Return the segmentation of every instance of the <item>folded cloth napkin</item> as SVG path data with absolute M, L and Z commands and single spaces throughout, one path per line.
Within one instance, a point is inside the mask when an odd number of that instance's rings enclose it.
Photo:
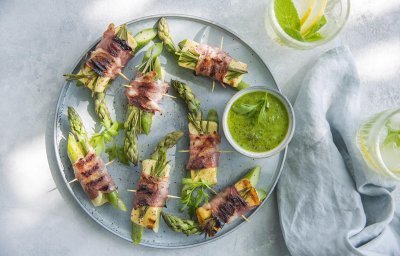
M 360 86 L 358 75 L 349 49 L 344 46 L 331 50 L 322 55 L 307 75 L 302 85 L 294 105 L 296 117 L 296 130 L 288 151 L 287 160 L 277 188 L 277 195 L 280 219 L 285 242 L 292 255 L 320 256 L 331 255 L 400 255 L 400 214 L 395 209 L 394 199 L 391 193 L 395 188 L 395 183 L 370 171 L 357 149 L 355 139 L 358 126 Z

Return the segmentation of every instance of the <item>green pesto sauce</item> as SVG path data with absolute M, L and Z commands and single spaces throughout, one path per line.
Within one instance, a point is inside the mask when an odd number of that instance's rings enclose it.
M 249 151 L 256 152 L 266 152 L 278 146 L 284 139 L 287 133 L 289 125 L 289 120 L 288 113 L 283 103 L 278 98 L 271 94 L 268 94 L 269 107 L 266 112 L 266 118 L 262 119 L 262 121 L 258 122 L 257 117 L 237 114 L 231 107 L 228 113 L 228 128 L 234 140 L 243 148 Z M 248 93 L 242 96 L 235 101 L 232 106 L 244 104 L 256 104 L 265 98 L 265 92 L 261 91 L 254 92 Z

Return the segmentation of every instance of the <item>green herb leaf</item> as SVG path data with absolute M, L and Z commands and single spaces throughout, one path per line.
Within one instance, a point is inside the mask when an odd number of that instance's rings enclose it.
M 322 16 L 320 20 L 303 35 L 300 33 L 301 25 L 298 13 L 294 4 L 292 0 L 275 0 L 274 7 L 275 15 L 279 24 L 284 31 L 290 36 L 295 39 L 299 41 L 313 42 L 322 39 L 322 35 L 318 32 L 327 22 L 326 16 Z
M 327 23 L 327 20 L 325 16 L 322 16 L 320 20 L 306 33 L 308 34 L 303 35 L 305 41 L 309 42 L 316 41 L 323 38 L 321 34 L 320 33 L 316 33 Z
M 388 133 L 383 143 L 384 146 L 387 146 L 391 144 L 395 144 L 398 147 L 400 147 L 400 130 L 393 129 L 391 124 L 390 122 L 386 124 L 386 125 L 388 132 Z
M 89 140 L 89 142 L 95 150 L 96 154 L 100 156 L 103 151 L 105 150 L 107 142 L 110 142 L 114 140 L 118 134 L 119 130 L 123 128 L 123 124 L 121 124 L 117 122 L 114 122 L 111 127 L 105 127 L 103 131 L 94 134 Z
M 256 113 L 257 115 L 257 121 L 258 123 L 264 121 L 267 116 L 267 109 L 268 109 L 270 105 L 268 101 L 268 94 L 266 91 L 264 99 L 260 100 L 257 104 L 246 104 L 234 105 L 232 106 L 232 110 L 236 113 L 240 115 L 244 115 L 249 117 L 253 117 Z
M 122 146 L 117 146 L 115 143 L 113 146 L 109 147 L 107 147 L 105 151 L 108 155 L 109 159 L 109 161 L 116 159 L 120 162 L 126 165 L 129 165 L 129 161 L 125 153 L 124 152 L 124 147 Z
M 300 19 L 298 13 L 292 0 L 275 0 L 274 5 L 274 11 L 278 22 L 284 31 L 289 35 L 297 39 L 295 31 L 300 31 L 301 24 L 300 23 Z
M 248 114 L 250 115 L 259 108 L 259 104 L 242 104 L 240 105 L 234 105 L 232 106 L 232 110 L 238 114 L 242 115 L 246 115 Z
M 203 180 L 195 181 L 190 178 L 183 178 L 182 181 L 183 186 L 181 194 L 181 198 L 180 203 L 183 204 L 182 208 L 179 210 L 183 211 L 187 208 L 190 216 L 193 217 L 196 209 L 203 203 L 208 202 L 209 198 L 209 191 L 215 194 L 217 193 L 211 188 L 211 184 Z

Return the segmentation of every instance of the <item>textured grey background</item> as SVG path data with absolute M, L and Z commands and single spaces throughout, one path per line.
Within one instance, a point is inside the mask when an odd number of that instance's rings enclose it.
M 1 0 L 0 5 L 0 31 L 2 35 L 0 41 L 0 115 L 1 119 L 0 168 L 0 221 L 2 229 L 0 233 L 0 255 L 104 255 L 112 253 L 118 255 L 288 255 L 280 229 L 275 197 L 274 195 L 250 222 L 231 235 L 211 244 L 196 248 L 172 251 L 135 247 L 107 232 L 85 215 L 65 189 L 47 192 L 61 182 L 57 172 L 52 149 L 52 125 L 54 109 L 63 79 L 62 74 L 70 70 L 83 51 L 97 39 L 109 22 L 118 24 L 147 15 L 166 13 L 179 13 L 201 16 L 227 26 L 248 42 L 260 55 L 269 66 L 278 83 L 286 94 L 293 100 L 306 70 L 322 52 L 336 45 L 347 44 L 353 53 L 363 85 L 363 117 L 386 108 L 399 106 L 400 94 L 400 0 L 381 1 L 367 0 L 352 1 L 352 12 L 346 28 L 335 41 L 311 51 L 297 51 L 279 46 L 269 39 L 264 29 L 265 9 L 269 1 L 242 1 L 238 0 L 202 1 L 189 0 L 183 1 L 135 1 L 131 0 L 109 1 L 105 0 L 89 1 L 17 1 Z M 400 207 L 400 200 L 397 191 L 397 202 Z

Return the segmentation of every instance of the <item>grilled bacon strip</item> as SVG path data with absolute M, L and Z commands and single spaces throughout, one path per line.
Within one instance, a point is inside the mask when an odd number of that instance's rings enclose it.
M 224 78 L 228 71 L 229 64 L 233 59 L 229 54 L 218 48 L 203 44 L 199 44 L 195 49 L 199 56 L 198 61 L 195 68 L 196 75 L 201 75 L 210 77 L 222 83 L 224 82 Z
M 164 207 L 167 199 L 169 183 L 169 177 L 156 177 L 149 175 L 146 173 L 142 172 L 142 174 L 138 184 L 138 188 L 136 192 L 136 195 L 134 204 L 134 208 L 138 209 L 136 208 L 143 206 L 160 207 Z
M 110 24 L 107 30 L 103 33 L 103 37 L 102 39 L 91 54 L 89 60 L 86 61 L 86 65 L 91 68 L 100 76 L 110 77 L 111 79 L 115 79 L 121 71 L 122 69 L 134 55 L 133 50 L 126 40 L 121 39 L 117 37 L 115 29 L 114 24 Z
M 190 156 L 189 160 L 187 164 L 186 168 L 190 170 L 197 170 L 209 168 L 213 168 L 218 166 L 218 163 L 220 154 L 217 148 L 221 141 L 219 134 L 216 132 L 209 134 L 189 134 L 190 142 L 190 149 L 189 147 Z
M 108 172 L 104 163 L 102 159 L 96 155 L 94 151 L 90 151 L 84 158 L 80 158 L 73 166 L 75 176 L 80 183 L 84 190 L 88 195 L 91 200 L 92 200 L 98 197 L 100 193 L 109 193 L 116 190 L 116 186 L 114 182 Z
M 159 104 L 161 102 L 163 95 L 167 93 L 169 88 L 168 84 L 159 80 L 155 80 L 158 72 L 152 71 L 145 74 L 140 74 L 130 83 L 130 87 L 126 88 L 125 94 L 128 99 L 128 103 L 131 105 L 134 105 L 148 112 L 152 112 L 161 111 Z

